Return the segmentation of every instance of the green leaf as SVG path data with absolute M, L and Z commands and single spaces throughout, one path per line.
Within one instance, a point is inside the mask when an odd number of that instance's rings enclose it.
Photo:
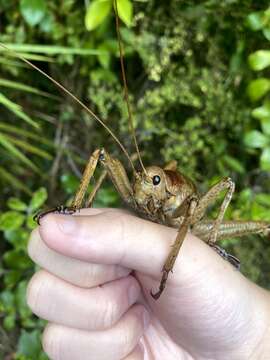
M 34 220 L 33 215 L 29 215 L 26 220 L 26 225 L 28 229 L 32 230 L 37 227 L 37 222 Z
M 263 149 L 263 151 L 260 158 L 260 166 L 262 170 L 266 171 L 270 171 L 270 146 Z
M 125 23 L 128 27 L 132 25 L 133 11 L 133 6 L 131 1 L 129 0 L 117 0 L 117 6 L 119 18 Z
M 85 25 L 87 30 L 91 31 L 93 30 L 101 24 L 109 14 L 112 6 L 112 0 L 95 0 L 90 3 L 90 4 L 86 12 L 85 21 Z
M 248 86 L 247 91 L 248 95 L 252 101 L 255 101 L 260 99 L 261 98 L 269 91 L 270 87 L 270 80 L 266 78 L 259 78 L 250 82 Z
M 25 211 L 27 209 L 27 205 L 24 202 L 17 198 L 13 197 L 12 197 L 8 199 L 7 204 L 10 209 L 20 211 Z
M 15 211 L 8 211 L 0 215 L 0 230 L 13 230 L 18 228 L 21 227 L 24 222 L 25 218 L 25 215 L 22 214 Z
M 20 355 L 24 355 L 28 359 L 38 359 L 41 351 L 41 348 L 40 335 L 39 331 L 35 330 L 31 332 L 27 332 L 24 330 L 22 330 L 19 340 L 18 345 L 18 352 Z
M 248 60 L 250 68 L 256 71 L 259 71 L 264 69 L 270 65 L 270 50 L 259 50 L 249 55 Z
M 6 272 L 4 276 L 4 283 L 7 288 L 12 288 L 19 282 L 22 275 L 22 273 L 21 269 L 13 270 L 6 271 Z
M 269 207 L 270 207 L 270 194 L 264 193 L 260 193 L 256 195 L 255 194 L 254 201 L 259 203 L 264 206 Z
M 251 30 L 256 31 L 260 30 L 263 28 L 264 24 L 264 12 L 262 11 L 258 11 L 260 12 L 254 12 L 248 15 L 247 18 L 247 25 Z
M 268 27 L 269 28 L 264 28 L 263 30 L 263 34 L 268 41 L 270 41 L 270 28 Z
M 3 305 L 6 310 L 7 311 L 11 312 L 15 312 L 14 306 L 15 296 L 14 298 L 14 293 L 9 290 L 5 290 L 0 293 L 0 301 L 1 305 Z
M 35 211 L 41 207 L 44 203 L 46 200 L 48 196 L 47 194 L 47 190 L 43 187 L 39 189 L 34 193 L 29 206 L 31 210 L 31 212 Z
M 244 137 L 244 141 L 245 145 L 251 148 L 263 148 L 269 144 L 269 138 L 260 132 L 256 130 L 255 130 L 248 132 Z
M 14 329 L 16 322 L 15 315 L 13 314 L 8 314 L 10 315 L 5 316 L 3 323 L 3 325 L 5 329 L 10 331 L 10 330 Z
M 262 127 L 263 133 L 269 136 L 270 138 L 270 118 L 262 118 L 260 121 Z
M 46 1 L 44 0 L 20 0 L 20 9 L 23 16 L 25 20 L 30 26 L 34 26 L 38 24 L 42 19 L 45 15 L 46 11 Z
M 237 160 L 237 159 L 227 155 L 225 155 L 223 159 L 226 165 L 234 171 L 235 171 L 241 174 L 245 173 L 245 169 L 239 160 Z
M 11 230 L 6 230 L 4 234 L 5 239 L 10 243 L 12 244 L 14 248 L 18 249 L 22 249 L 25 250 L 26 246 L 29 236 L 29 231 L 23 228 L 17 228 L 19 229 Z
M 12 250 L 5 252 L 5 254 L 3 256 L 4 264 L 11 269 L 25 270 L 31 268 L 32 266 L 32 262 L 28 256 L 26 255 L 24 251 L 20 250 Z
M 32 313 L 28 306 L 27 307 L 26 299 L 27 285 L 27 281 L 20 281 L 16 289 L 15 295 L 15 299 L 16 307 L 17 308 L 21 319 L 26 319 L 30 317 Z
M 270 102 L 269 100 L 265 100 L 267 101 L 264 101 L 263 106 L 256 108 L 251 113 L 253 117 L 259 119 L 259 120 L 264 119 L 270 119 Z

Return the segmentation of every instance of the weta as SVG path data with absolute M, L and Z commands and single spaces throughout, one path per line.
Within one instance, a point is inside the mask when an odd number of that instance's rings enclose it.
M 7 48 L 4 44 L 0 44 L 4 49 L 13 53 L 19 58 L 45 76 L 59 88 L 69 95 L 106 129 L 118 144 L 127 158 L 132 168 L 133 178 L 131 183 L 125 169 L 120 160 L 113 157 L 103 148 L 95 150 L 88 160 L 78 189 L 70 207 L 58 206 L 53 209 L 39 213 L 36 217 L 38 224 L 40 219 L 51 211 L 66 214 L 72 214 L 85 206 L 91 206 L 95 197 L 105 178 L 109 177 L 118 192 L 125 203 L 143 217 L 157 223 L 177 228 L 178 232 L 174 243 L 162 270 L 162 277 L 157 292 L 151 294 L 154 299 L 158 299 L 165 287 L 169 274 L 173 267 L 184 240 L 188 231 L 196 235 L 212 247 L 220 255 L 239 270 L 240 264 L 239 260 L 216 245 L 216 241 L 232 237 L 236 237 L 254 233 L 266 236 L 270 233 L 270 224 L 263 221 L 223 221 L 224 215 L 231 200 L 235 186 L 231 178 L 224 178 L 214 185 L 204 194 L 199 194 L 195 185 L 190 179 L 177 170 L 177 163 L 173 161 L 163 167 L 155 166 L 145 167 L 142 161 L 135 135 L 129 101 L 127 84 L 125 73 L 117 8 L 117 0 L 114 4 L 116 15 L 116 25 L 125 98 L 130 121 L 131 131 L 133 137 L 140 166 L 140 171 L 136 170 L 132 160 L 128 153 L 116 136 L 93 111 L 62 85 L 22 56 Z M 217 216 L 214 220 L 205 219 L 206 210 L 214 203 L 224 190 L 225 195 Z M 99 162 L 104 168 L 88 199 L 84 205 L 84 199 L 90 181 Z

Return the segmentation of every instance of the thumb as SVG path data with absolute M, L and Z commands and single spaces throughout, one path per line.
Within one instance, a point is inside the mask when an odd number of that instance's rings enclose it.
M 107 264 L 117 264 L 143 273 L 158 278 L 177 234 L 178 230 L 144 220 L 120 210 L 110 209 L 83 209 L 79 216 L 70 216 L 54 214 L 50 214 L 41 219 L 40 234 L 44 242 L 51 248 L 67 256 L 94 263 Z M 199 271 L 207 258 L 207 263 L 211 263 L 211 269 L 216 266 L 224 266 L 224 261 L 212 250 L 201 241 L 190 234 L 188 234 L 180 251 L 175 267 L 175 271 L 185 272 L 192 273 Z

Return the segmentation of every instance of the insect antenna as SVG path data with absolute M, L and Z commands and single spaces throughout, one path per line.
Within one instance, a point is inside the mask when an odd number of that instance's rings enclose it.
M 114 4 L 116 24 L 117 37 L 119 50 L 120 57 L 121 71 L 124 88 L 124 94 L 125 100 L 127 107 L 129 122 L 130 128 L 134 142 L 139 161 L 142 168 L 145 174 L 147 175 L 146 169 L 145 168 L 143 164 L 139 149 L 135 133 L 133 118 L 129 99 L 127 82 L 125 70 L 124 59 L 122 44 L 122 40 L 120 31 L 119 20 L 117 4 L 117 0 L 114 0 Z
M 88 107 L 72 93 L 61 84 L 61 83 L 54 79 L 44 71 L 30 61 L 26 59 L 26 58 L 15 51 L 11 49 L 2 43 L 0 41 L 0 47 L 1 47 L 9 52 L 13 54 L 22 61 L 24 62 L 47 78 L 57 87 L 67 94 L 76 102 L 88 113 L 105 128 L 120 147 L 126 156 L 131 166 L 134 173 L 135 174 L 136 174 L 136 170 L 130 157 L 127 151 L 120 141 L 110 128 Z

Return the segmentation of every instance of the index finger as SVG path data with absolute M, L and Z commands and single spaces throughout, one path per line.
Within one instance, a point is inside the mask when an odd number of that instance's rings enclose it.
M 41 237 L 48 246 L 57 251 L 67 256 L 94 263 L 109 264 L 115 264 L 136 270 L 148 275 L 158 277 L 160 276 L 160 272 L 177 234 L 178 230 L 141 219 L 135 216 L 118 211 L 112 211 L 105 209 L 98 214 L 93 209 L 93 216 L 90 209 L 88 216 L 71 216 L 50 214 L 43 218 L 39 230 Z M 185 273 L 201 271 L 202 266 L 207 266 L 207 263 L 211 264 L 211 268 L 232 267 L 224 261 L 211 249 L 201 241 L 192 235 L 188 234 L 181 249 L 180 253 L 176 262 L 176 270 Z

